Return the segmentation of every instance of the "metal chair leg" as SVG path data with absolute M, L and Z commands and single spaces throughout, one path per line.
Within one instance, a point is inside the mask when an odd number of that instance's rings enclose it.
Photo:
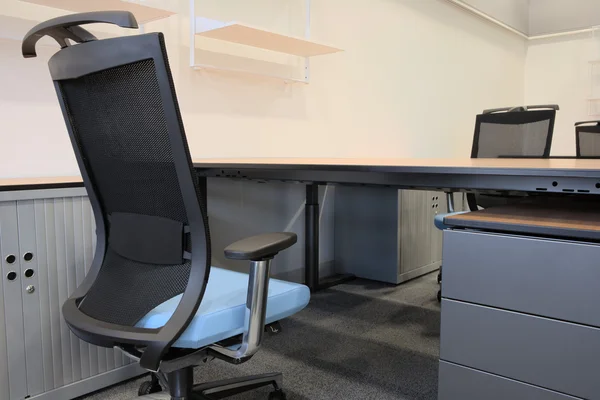
M 281 392 L 282 382 L 282 373 L 269 373 L 258 375 L 248 376 L 194 385 L 193 390 L 193 394 L 199 394 L 204 398 L 213 400 L 222 399 L 241 393 L 253 390 L 262 387 L 272 385 L 277 392 Z

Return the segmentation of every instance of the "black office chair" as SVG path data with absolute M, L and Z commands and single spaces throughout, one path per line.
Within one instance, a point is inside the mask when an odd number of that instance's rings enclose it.
M 549 158 L 556 114 L 559 109 L 558 105 L 535 105 L 531 106 L 510 107 L 484 110 L 482 114 L 477 115 L 471 154 L 471 158 Z M 466 193 L 468 205 L 471 211 L 510 203 L 523 198 L 519 196 L 510 196 L 506 194 L 492 195 L 488 194 Z M 448 228 L 444 222 L 444 217 L 461 212 L 455 212 L 453 193 L 448 192 L 446 194 L 448 213 L 435 215 L 434 224 L 438 229 L 443 230 Z M 441 267 L 438 276 L 438 283 L 442 281 Z M 441 291 L 438 291 L 438 300 L 441 301 Z
M 193 386 L 193 367 L 214 357 L 236 364 L 248 361 L 259 348 L 265 327 L 302 309 L 308 302 L 310 295 L 307 286 L 269 279 L 270 262 L 276 254 L 294 244 L 297 239 L 294 233 L 276 233 L 257 236 L 239 241 L 224 250 L 229 259 L 250 260 L 250 275 L 212 267 L 205 187 L 199 184 L 191 159 L 177 102 L 162 33 L 155 33 L 98 40 L 79 25 L 101 22 L 132 29 L 138 26 L 130 12 L 113 11 L 77 14 L 56 18 L 35 26 L 24 38 L 22 52 L 24 57 L 36 57 L 35 43 L 45 35 L 53 37 L 62 47 L 49 61 L 49 68 L 80 170 L 95 216 L 97 239 L 96 251 L 89 273 L 63 306 L 63 315 L 70 329 L 82 340 L 99 346 L 120 348 L 147 370 L 154 372 L 153 380 L 142 385 L 140 393 L 148 398 L 195 399 L 219 399 L 262 386 L 272 385 L 271 399 L 285 398 L 281 385 L 281 374 L 274 373 Z M 162 397 L 150 394 L 161 390 L 161 385 L 170 392 Z
M 600 157 L 600 120 L 596 120 L 592 121 L 584 121 L 575 123 L 576 131 L 576 156 L 579 158 L 596 158 Z

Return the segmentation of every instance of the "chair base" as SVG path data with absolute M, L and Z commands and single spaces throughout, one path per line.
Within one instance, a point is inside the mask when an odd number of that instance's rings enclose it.
M 163 388 L 170 393 L 165 392 L 148 394 L 138 397 L 139 399 L 154 400 L 215 400 L 222 399 L 262 387 L 269 386 L 273 386 L 274 391 L 270 393 L 269 399 L 276 400 L 285 400 L 286 396 L 282 390 L 282 373 L 272 373 L 235 378 L 193 385 L 193 367 L 187 367 L 167 374 L 169 388 Z

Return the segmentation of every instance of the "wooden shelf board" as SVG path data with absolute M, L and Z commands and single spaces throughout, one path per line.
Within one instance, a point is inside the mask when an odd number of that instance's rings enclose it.
M 280 34 L 236 22 L 229 22 L 225 23 L 201 17 L 196 17 L 196 34 L 205 37 L 260 48 L 277 52 L 305 57 L 324 55 L 342 51 L 343 50 L 337 48 L 299 38 Z
M 147 6 L 141 4 L 118 0 L 20 0 L 22 1 L 39 5 L 76 12 L 87 12 L 98 11 L 115 10 L 130 11 L 135 15 L 137 22 L 141 24 L 165 18 L 175 14 L 174 12 Z

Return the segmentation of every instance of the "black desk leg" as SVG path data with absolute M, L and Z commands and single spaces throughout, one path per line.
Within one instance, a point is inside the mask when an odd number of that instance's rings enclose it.
M 319 285 L 319 213 L 318 184 L 307 184 L 306 189 L 305 218 L 305 281 L 307 286 L 313 291 L 317 290 Z
M 318 184 L 307 184 L 306 189 L 305 218 L 305 282 L 312 292 L 319 290 L 328 288 L 345 282 L 355 278 L 353 275 L 346 274 L 342 275 L 336 275 L 326 278 L 322 282 L 319 277 L 319 207 Z

